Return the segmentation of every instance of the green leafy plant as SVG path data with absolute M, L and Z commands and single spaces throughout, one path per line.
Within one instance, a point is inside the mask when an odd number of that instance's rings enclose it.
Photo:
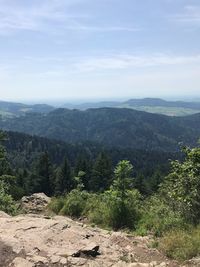
M 197 147 L 192 149 L 184 148 L 184 151 L 186 156 L 184 162 L 174 161 L 171 164 L 171 172 L 166 178 L 160 189 L 161 194 L 164 195 L 169 204 L 173 210 L 180 212 L 183 217 L 190 223 L 194 223 L 196 224 L 200 223 L 200 148 Z
M 172 229 L 176 228 L 180 228 L 185 229 L 186 225 L 183 219 L 179 213 L 172 210 L 172 208 L 163 200 L 161 196 L 157 195 L 158 196 L 153 196 L 143 202 L 143 208 L 141 211 L 141 218 L 137 226 L 137 233 L 141 235 L 146 235 L 150 233 L 152 233 L 156 236 L 161 236 L 166 232 Z

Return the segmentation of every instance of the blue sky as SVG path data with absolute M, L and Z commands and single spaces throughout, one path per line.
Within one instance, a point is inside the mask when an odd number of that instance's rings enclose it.
M 200 0 L 194 0 L 48 0 L 0 0 L 0 98 L 7 100 L 23 100 L 64 99 L 68 100 L 75 99 L 101 99 L 157 96 L 162 97 L 193 97 L 200 96 Z

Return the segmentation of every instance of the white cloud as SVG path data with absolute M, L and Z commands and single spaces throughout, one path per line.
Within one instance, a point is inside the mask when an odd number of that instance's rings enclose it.
M 129 27 L 115 26 L 94 26 L 84 25 L 78 24 L 80 25 L 70 25 L 65 27 L 66 29 L 79 31 L 92 32 L 121 32 L 119 31 L 131 32 L 140 31 L 140 28 Z
M 175 15 L 171 17 L 172 19 L 173 20 L 179 23 L 184 24 L 188 24 L 192 26 L 200 26 L 200 5 L 187 5 L 186 7 L 185 5 L 183 12 Z
M 23 4 L 19 1 L 17 5 L 13 0 L 7 1 L 0 1 L 0 34 L 9 34 L 13 32 L 20 31 L 28 31 L 53 32 L 64 31 L 68 30 L 72 31 L 95 32 L 110 32 L 123 31 L 130 32 L 139 30 L 140 29 L 135 27 L 109 25 L 99 26 L 95 26 L 95 22 L 91 20 L 92 18 L 91 13 L 90 15 L 83 13 L 72 12 L 71 7 L 76 7 L 76 5 L 84 1 L 78 0 L 69 0 L 63 1 L 59 0 L 43 1 L 35 1 L 36 5 L 32 3 L 27 5 Z M 87 19 L 90 19 L 88 24 Z
M 120 55 L 106 56 L 94 58 L 88 58 L 74 64 L 77 69 L 81 71 L 87 71 L 110 70 L 134 68 L 153 67 L 160 66 L 173 65 L 196 64 L 200 64 L 200 54 L 192 56 L 178 56 L 161 54 L 149 56 L 139 56 L 124 54 L 126 55 Z
M 1 3 L 0 8 L 0 30 L 2 33 L 6 33 L 18 30 L 40 31 L 47 27 L 50 21 L 58 22 L 62 22 L 68 19 L 74 18 L 77 15 L 71 16 L 73 15 L 68 15 L 63 12 L 63 9 L 65 5 L 61 5 L 61 1 L 42 1 L 36 5 L 25 5 L 20 3 L 16 5 L 16 2 L 11 1 Z M 69 3 L 69 1 L 66 2 Z
M 55 79 L 59 77 L 64 77 L 67 75 L 84 75 L 89 74 L 96 75 L 104 73 L 110 74 L 111 73 L 120 73 L 121 71 L 128 72 L 133 72 L 147 71 L 153 69 L 177 68 L 182 69 L 187 69 L 188 67 L 192 67 L 195 69 L 200 66 L 200 54 L 190 55 L 155 54 L 149 55 L 120 54 L 105 55 L 83 57 L 75 56 L 71 56 L 70 54 L 66 54 L 61 57 L 57 56 L 42 57 L 35 57 L 27 56 L 18 60 L 8 67 L 6 67 L 6 71 L 10 73 L 11 76 L 17 76 L 19 75 L 33 77 L 43 77 L 44 79 L 50 77 L 55 77 Z
M 98 98 L 96 97 L 104 98 L 121 97 L 146 96 L 199 95 L 200 80 L 199 76 L 200 70 L 200 55 L 188 56 L 176 56 L 163 54 L 157 55 L 142 56 L 130 55 L 116 55 L 84 59 L 72 58 L 67 62 L 65 57 L 61 62 L 59 58 L 49 57 L 34 58 L 11 67 L 0 67 L 0 73 L 1 87 L 0 92 L 2 98 L 19 98 L 35 99 L 56 98 Z

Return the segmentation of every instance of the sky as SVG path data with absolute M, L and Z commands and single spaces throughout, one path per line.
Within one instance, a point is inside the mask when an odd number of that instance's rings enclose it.
M 0 99 L 16 101 L 23 100 L 36 101 L 43 100 L 108 99 L 143 97 L 186 97 L 200 98 L 200 0 L 30 0 L 0 0 Z

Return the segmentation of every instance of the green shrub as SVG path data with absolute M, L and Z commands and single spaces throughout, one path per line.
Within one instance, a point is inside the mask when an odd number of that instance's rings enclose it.
M 48 206 L 48 208 L 52 211 L 57 214 L 59 214 L 62 208 L 64 207 L 65 203 L 65 198 L 63 197 L 56 197 L 58 198 L 53 198 Z
M 117 229 L 128 228 L 133 229 L 135 226 L 139 216 L 139 211 L 140 195 L 137 190 L 131 190 L 133 181 L 132 174 L 133 167 L 129 161 L 121 160 L 117 165 L 114 171 L 114 179 L 112 184 L 109 190 L 100 195 L 94 201 L 93 207 L 90 205 L 88 218 L 95 223 L 103 226 L 107 228 Z
M 86 207 L 87 215 L 90 221 L 96 224 L 107 228 L 111 228 L 116 230 L 122 228 L 128 228 L 132 229 L 134 228 L 139 217 L 139 211 L 140 195 L 137 190 L 128 191 L 126 199 L 122 201 L 118 195 L 116 191 L 111 190 L 107 191 L 103 194 L 93 196 L 90 200 Z
M 165 196 L 169 204 L 174 210 L 179 211 L 184 219 L 189 223 L 196 224 L 196 225 L 200 223 L 200 147 L 189 149 L 191 148 L 184 148 L 183 151 L 185 154 L 185 158 L 183 162 L 175 161 L 171 161 L 171 169 L 169 175 L 165 179 L 160 188 L 160 193 Z
M 11 196 L 7 193 L 7 189 L 8 187 L 4 182 L 0 181 L 0 210 L 12 215 L 16 214 L 16 208 L 15 203 Z
M 103 194 L 93 194 L 88 200 L 86 203 L 86 206 L 84 210 L 84 213 L 88 218 L 90 222 L 96 225 L 102 226 L 102 227 L 106 228 L 108 227 L 107 223 L 107 219 L 106 219 L 108 216 L 107 211 L 108 213 L 108 207 Z
M 160 241 L 159 247 L 162 251 L 166 253 L 167 256 L 177 260 L 181 260 L 182 261 L 187 260 L 199 255 L 200 253 L 200 226 L 187 231 L 181 230 L 174 230 L 167 233 Z
M 143 202 L 143 206 L 142 215 L 140 220 L 137 226 L 137 233 L 143 235 L 147 235 L 149 231 L 153 233 L 157 236 L 161 236 L 166 232 L 174 228 L 183 228 L 186 226 L 183 219 L 180 215 L 179 213 L 175 213 L 162 199 L 161 197 L 154 196 L 149 199 Z
M 78 218 L 79 217 L 82 215 L 86 205 L 87 200 L 89 197 L 89 193 L 88 193 L 85 191 L 81 191 L 77 189 L 74 189 L 67 195 L 65 199 L 65 203 L 63 207 L 60 212 L 61 215 L 66 215 Z

